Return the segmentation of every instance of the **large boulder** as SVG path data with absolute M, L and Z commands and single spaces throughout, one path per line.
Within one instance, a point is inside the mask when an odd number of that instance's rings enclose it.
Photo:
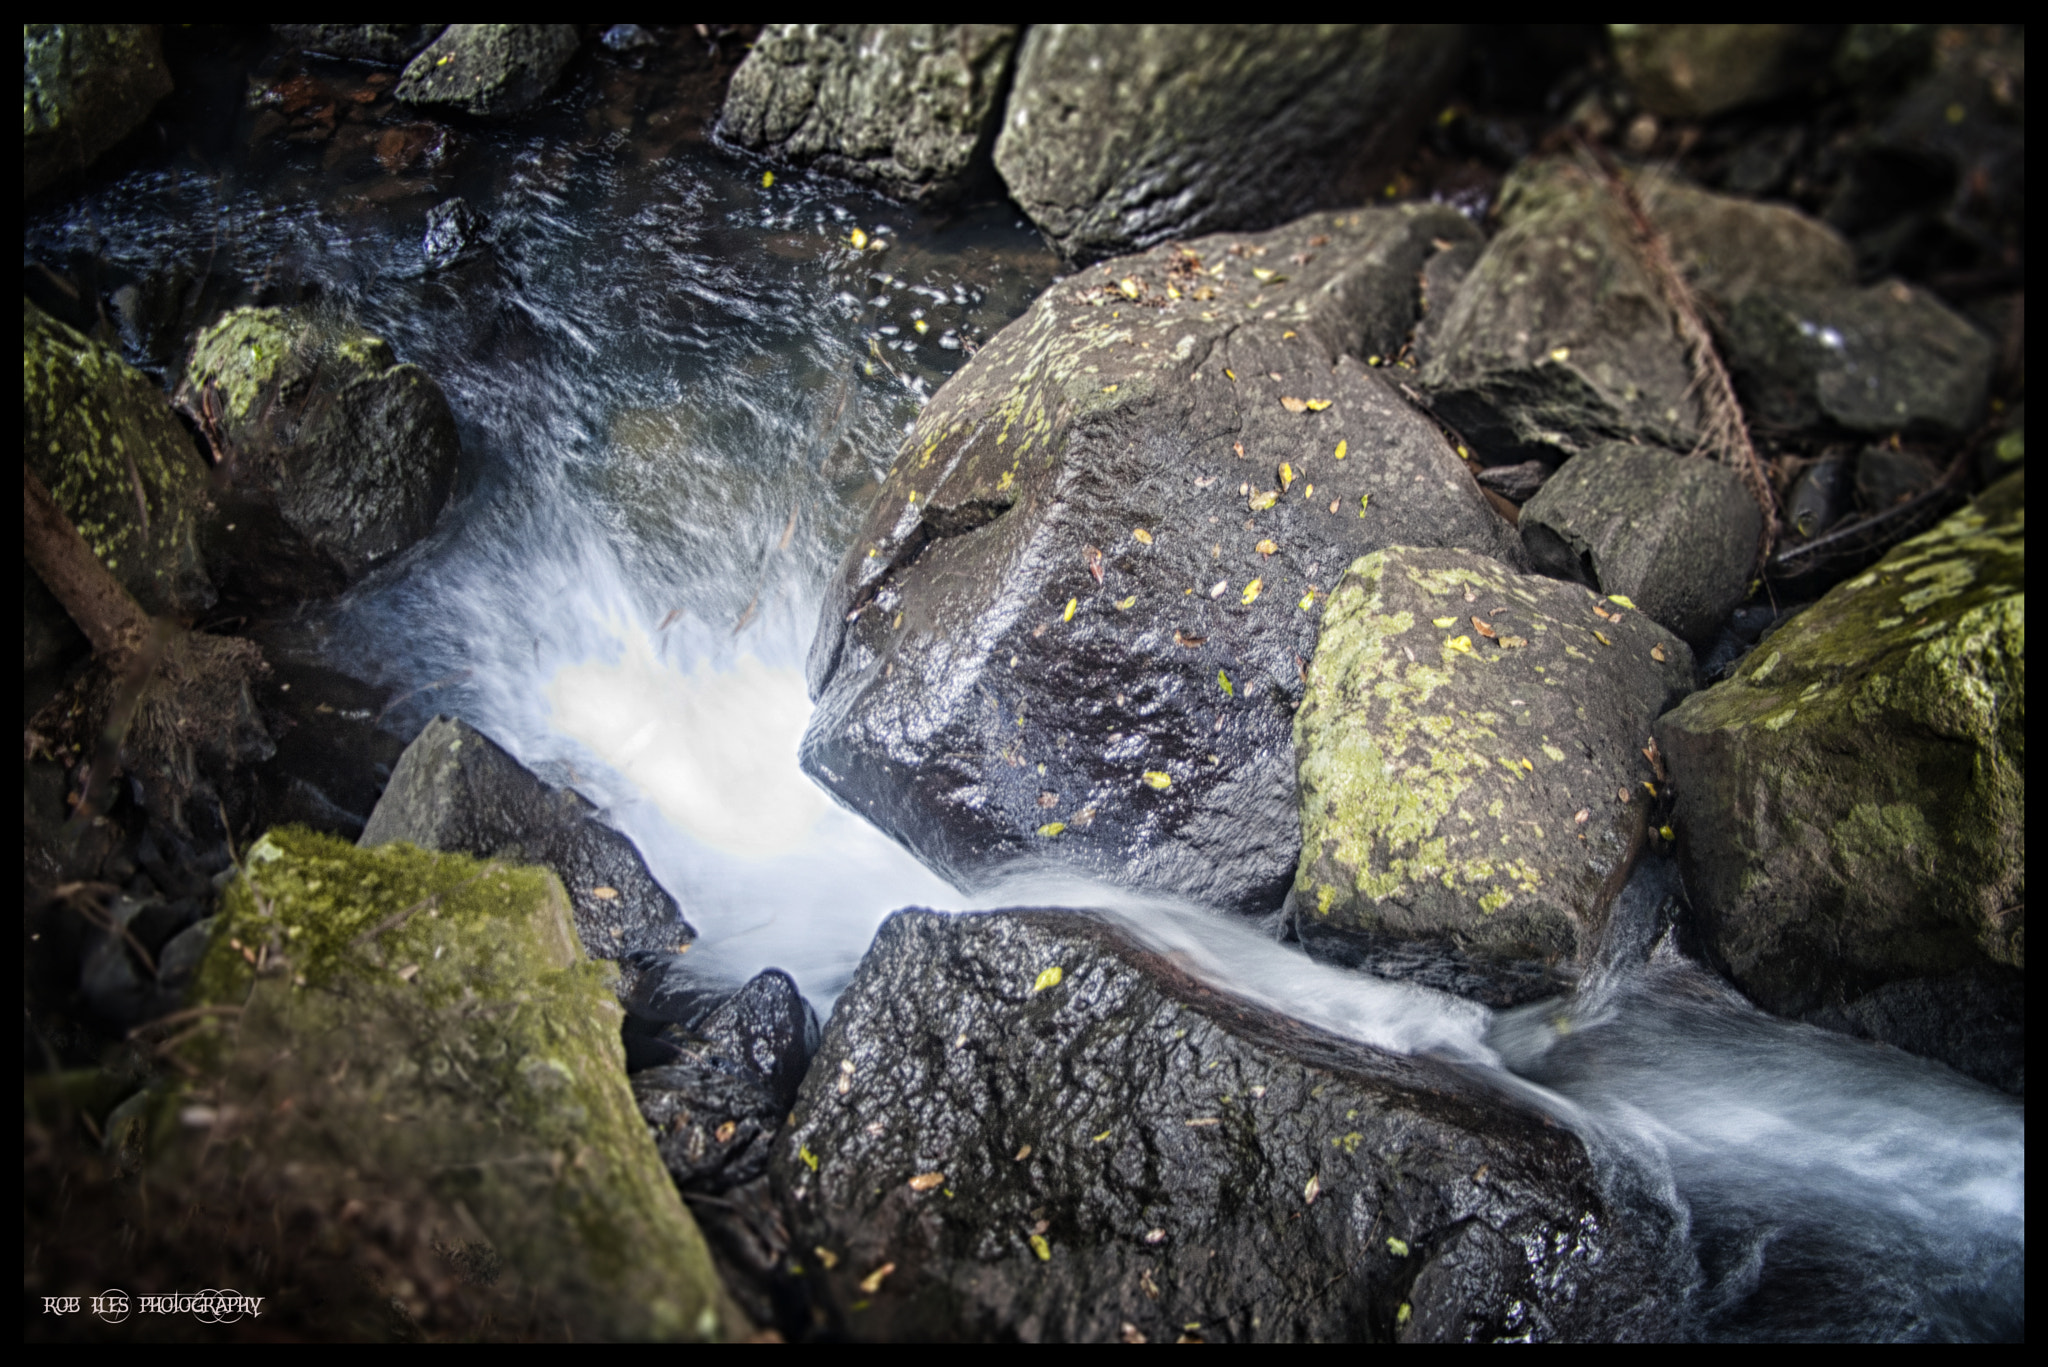
M 848 1334 L 871 1340 L 1196 1341 L 1644 1340 L 1672 1332 L 1687 1261 L 1665 1210 L 1616 1200 L 1576 1135 L 1451 1064 L 1382 1053 L 1230 998 L 1103 921 L 1075 912 L 1030 911 L 961 916 L 907 910 L 886 921 L 835 1011 L 772 1171 L 789 1207 L 797 1256 Z
M 571 789 L 548 786 L 490 739 L 460 720 L 437 716 L 404 751 L 359 840 L 365 848 L 403 841 L 425 848 L 542 865 L 552 870 L 567 888 L 576 928 L 586 952 L 594 959 L 616 959 L 630 953 L 672 951 L 695 938 L 672 897 L 655 882 L 632 842 L 597 818 L 595 806 Z
M 98 556 L 148 613 L 192 615 L 212 605 L 216 597 L 201 560 L 199 530 L 206 514 L 208 477 L 205 463 L 156 384 L 127 364 L 113 348 L 84 337 L 24 300 L 24 459 Z
M 459 448 L 453 414 L 438 385 L 419 367 L 397 362 L 386 342 L 361 330 L 330 322 L 308 311 L 245 307 L 232 310 L 199 334 L 174 397 L 212 445 L 225 482 L 207 539 L 208 560 L 226 593 L 261 604 L 289 603 L 337 590 L 427 535 L 452 490 Z
M 1663 236 L 1674 264 L 1682 271 L 1689 286 L 1722 312 L 1758 289 L 1839 289 L 1855 284 L 1855 260 L 1852 246 L 1832 227 L 1793 208 L 1707 191 L 1668 174 L 1645 170 L 1634 177 L 1634 189 L 1647 214 Z
M 978 353 L 924 408 L 825 601 L 809 668 L 816 709 L 801 751 L 806 772 L 959 885 L 981 885 L 1019 865 L 1046 864 L 1227 907 L 1272 910 L 1291 877 L 1298 841 L 1289 732 L 1326 589 L 1356 556 L 1388 544 L 1463 546 L 1520 566 L 1521 548 L 1444 439 L 1362 355 L 1392 355 L 1414 322 L 1418 271 L 1438 240 L 1468 240 L 1473 231 L 1454 210 L 1431 206 L 1317 215 L 1256 238 L 1212 237 L 1118 261 L 1054 288 Z
M 393 96 L 402 103 L 451 109 L 480 118 L 506 117 L 527 109 L 546 95 L 577 52 L 580 40 L 574 24 L 452 24 L 412 59 L 393 88 Z
M 305 1206 L 378 1231 L 356 1241 L 384 1252 L 409 1243 L 445 1256 L 441 1277 L 465 1271 L 493 1333 L 610 1338 L 711 1338 L 745 1327 L 730 1323 L 706 1245 L 671 1184 L 623 1077 L 618 1008 L 601 969 L 582 957 L 560 883 L 546 871 L 392 846 L 373 850 L 287 827 L 259 839 L 224 896 L 190 994 L 197 1024 L 177 1047 L 189 1081 L 157 1113 L 162 1166 L 190 1160 L 234 1173 L 262 1231 Z M 435 1289 L 409 1281 L 384 1288 L 400 1320 Z M 232 1218 L 232 1206 L 194 1213 L 201 1220 Z M 358 1275 L 376 1276 L 367 1248 Z
M 1452 948 L 1476 961 L 1538 961 L 1572 968 L 1588 961 L 1645 836 L 1657 771 L 1645 750 L 1655 717 L 1693 687 L 1691 651 L 1643 613 L 1619 607 L 1581 586 L 1514 572 L 1470 552 L 1401 548 L 1360 558 L 1332 594 L 1294 731 L 1301 800 L 1302 852 L 1294 894 L 1299 934 L 1312 953 L 1343 960 L 1371 953 L 1379 941 L 1419 941 Z
M 1885 1022 L 1942 1010 L 1999 1016 L 1999 998 L 2016 1005 L 2024 960 L 2024 475 L 2013 475 L 1933 530 L 1909 541 L 1764 639 L 1732 679 L 1688 699 L 1658 722 L 1656 737 L 1671 769 L 1679 850 L 1705 949 L 1755 1002 L 1773 1012 L 1858 1028 L 1932 1055 L 2002 1086 L 2016 1085 L 2009 1069 L 1989 1067 L 1986 1038 L 1917 1025 L 1902 1036 Z
M 1019 26 L 1002 24 L 789 24 L 768 26 L 731 79 L 719 127 L 721 136 L 743 147 L 800 165 L 809 165 L 906 200 L 939 204 L 960 197 L 985 170 L 1018 39 Z
M 159 26 L 127 24 L 24 24 L 24 153 L 25 195 L 32 196 L 64 176 L 84 168 L 132 132 L 174 85 L 162 53 Z
M 1012 196 L 1064 256 L 1088 261 L 1173 239 L 1226 229 L 1267 227 L 1315 205 L 1354 201 L 1378 190 L 1367 178 L 1400 160 L 1461 63 L 1463 34 L 1455 25 L 1034 25 L 1026 36 L 994 152 L 996 165 Z
M 1645 108 L 1661 116 L 1693 120 L 1786 95 L 1826 70 L 1835 33 L 1829 26 L 1784 24 L 1614 24 L 1608 26 L 1616 59 L 1626 80 Z
M 1518 525 L 1532 562 L 1541 572 L 1631 600 L 1640 612 L 1692 643 L 1710 639 L 1747 593 L 1764 530 L 1763 513 L 1732 467 L 1651 447 L 1609 442 L 1573 458 L 1523 508 Z

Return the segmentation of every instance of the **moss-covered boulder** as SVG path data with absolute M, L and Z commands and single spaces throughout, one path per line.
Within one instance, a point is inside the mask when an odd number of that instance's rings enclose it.
M 192 614 L 210 606 L 216 598 L 201 561 L 200 529 L 207 502 L 207 467 L 158 386 L 105 345 L 86 338 L 24 300 L 24 458 L 102 561 L 149 613 Z
M 260 604 L 292 602 L 338 590 L 428 533 L 453 487 L 458 447 L 454 417 L 438 385 L 417 366 L 398 363 L 384 340 L 307 311 L 245 307 L 232 310 L 199 334 L 174 397 L 214 447 L 224 482 L 206 540 L 207 559 L 225 593 Z
M 1296 923 L 1310 952 L 1344 961 L 1368 958 L 1387 941 L 1421 941 L 1484 961 L 1545 961 L 1569 969 L 1587 959 L 1643 841 L 1655 783 L 1654 763 L 1644 752 L 1654 718 L 1692 686 L 1692 657 L 1686 645 L 1646 616 L 1576 585 L 1513 571 L 1462 551 L 1397 548 L 1358 559 L 1332 594 L 1294 732 L 1301 804 L 1302 850 L 1295 888 Z
M 2024 475 L 2013 475 L 1935 529 L 1908 542 L 1764 639 L 1732 679 L 1689 699 L 1659 721 L 1656 735 L 1672 771 L 1680 857 L 1706 949 L 1756 1003 L 1779 1014 L 1824 1018 L 1891 984 L 1962 979 L 2015 982 L 2024 968 Z M 1928 1040 L 1919 1047 L 1971 1072 L 1975 1044 Z
M 1473 229 L 1446 206 L 1315 214 L 1270 234 L 1207 237 L 1119 260 L 1053 287 L 946 384 L 922 412 L 825 599 L 809 665 L 816 709 L 802 748 L 806 771 L 951 879 L 979 887 L 1021 867 L 1050 865 L 1231 908 L 1271 912 L 1285 895 L 1299 849 L 1289 728 L 1326 593 L 1352 559 L 1387 544 L 1454 545 L 1524 565 L 1515 531 L 1493 512 L 1440 430 L 1413 408 L 1383 365 L 1414 326 L 1420 268 L 1441 243 L 1472 239 Z
M 286 828 L 259 839 L 225 895 L 190 997 L 202 1026 L 179 1050 L 194 1074 L 158 1118 L 160 1162 L 232 1166 L 252 1193 L 290 1189 L 293 1204 L 328 1202 L 340 1228 L 360 1220 L 366 1248 L 397 1218 L 403 1239 L 443 1252 L 448 1268 L 485 1287 L 484 1324 L 420 1326 L 427 1331 L 593 1338 L 714 1338 L 733 1331 L 706 1246 L 666 1174 L 624 1076 L 618 1007 L 602 969 L 581 955 L 560 883 L 546 871 L 392 846 L 363 851 L 335 838 Z M 401 1314 L 430 1287 L 387 1287 Z M 197 1130 L 204 1147 L 177 1141 Z
M 1784 95 L 1826 69 L 1835 32 L 1827 26 L 1784 24 L 1615 24 L 1608 27 L 1621 72 L 1645 108 L 1663 117 L 1696 119 Z
M 1176 238 L 1227 229 L 1268 227 L 1314 206 L 1355 202 L 1379 191 L 1374 173 L 1389 170 L 1405 153 L 1461 63 L 1464 35 L 1456 25 L 1044 24 L 1027 32 L 994 153 L 997 168 L 1014 198 L 1064 256 L 1089 261 Z
M 65 175 L 84 168 L 138 127 L 174 84 L 162 54 L 159 26 L 135 24 L 24 24 L 24 149 L 25 195 L 32 196 Z
M 767 26 L 730 81 L 718 131 L 723 138 L 778 159 L 808 165 L 909 201 L 936 203 L 953 200 L 988 176 L 988 157 L 1017 45 L 1020 26 L 1005 24 L 787 24 Z
M 575 54 L 581 41 L 574 24 L 451 24 L 411 60 L 393 89 L 394 98 L 408 104 L 445 107 L 477 117 L 506 117 L 525 110 L 547 94 Z
M 835 1010 L 771 1170 L 788 1206 L 795 1260 L 837 1329 L 865 1341 L 1187 1342 L 1641 1340 L 1672 1334 L 1692 1265 L 1670 1211 L 1602 1177 L 1580 1137 L 1454 1064 L 1381 1052 L 1228 996 L 1102 919 L 1064 910 L 948 915 L 912 909 L 886 920 Z

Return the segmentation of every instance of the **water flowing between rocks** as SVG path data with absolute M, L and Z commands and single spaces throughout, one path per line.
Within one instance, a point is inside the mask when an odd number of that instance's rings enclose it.
M 487 248 L 439 272 L 424 268 L 418 211 L 316 197 L 279 184 L 139 171 L 27 226 L 36 252 L 92 254 L 139 279 L 213 261 L 212 274 L 344 312 L 442 384 L 460 421 L 466 469 L 436 534 L 319 615 L 311 628 L 329 661 L 388 686 L 406 720 L 460 714 L 549 780 L 574 784 L 631 837 L 701 934 L 690 955 L 734 979 L 779 966 L 824 1009 L 844 987 L 882 917 L 899 906 L 1099 905 L 1224 989 L 1377 1048 L 1443 1057 L 1492 1074 L 1586 1137 L 1633 1199 L 1671 1202 L 1690 1218 L 1697 1333 L 1712 1338 L 2014 1338 L 2024 1334 L 2024 1107 L 1931 1062 L 1763 1015 L 1677 952 L 1666 934 L 1667 874 L 1653 861 L 1624 897 L 1603 962 L 1574 998 L 1508 1012 L 1315 964 L 1261 928 L 1095 886 L 1031 884 L 966 900 L 799 773 L 796 748 L 810 710 L 801 675 L 823 585 L 921 401 L 1056 275 L 1056 262 L 1029 230 L 995 208 L 941 223 L 799 175 L 775 182 L 699 148 L 647 163 L 626 140 L 577 130 L 504 133 L 460 189 L 486 223 Z

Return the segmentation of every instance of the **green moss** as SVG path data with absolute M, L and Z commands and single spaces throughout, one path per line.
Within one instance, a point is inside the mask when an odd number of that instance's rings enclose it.
M 291 326 L 284 311 L 272 308 L 244 307 L 232 310 L 200 334 L 194 346 L 186 382 L 194 388 L 209 384 L 219 392 L 225 416 L 237 424 L 247 419 L 253 406 L 278 382 L 280 369 L 288 366 L 295 371 L 304 367 L 297 354 L 304 349 L 301 329 Z

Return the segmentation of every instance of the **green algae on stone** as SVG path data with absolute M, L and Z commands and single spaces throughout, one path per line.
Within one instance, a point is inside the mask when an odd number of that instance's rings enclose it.
M 1680 855 L 1708 949 L 1755 1001 L 1776 1013 L 1799 1015 L 1843 1005 L 1889 982 L 1964 972 L 2024 970 L 2024 474 L 2014 474 L 1929 532 L 1908 541 L 1774 632 L 1731 679 L 1694 696 L 1662 719 L 1656 732 L 1673 774 Z
M 184 1125 L 201 1115 L 225 1161 L 257 1162 L 307 1188 L 328 1184 L 371 1206 L 384 1199 L 417 1205 L 445 1223 L 450 1241 L 484 1239 L 509 1271 L 507 1296 L 539 1299 L 574 1337 L 714 1337 L 728 1328 L 722 1295 L 704 1241 L 668 1179 L 626 1083 L 617 1007 L 603 969 L 582 957 L 560 883 L 547 871 L 422 851 L 403 843 L 363 851 L 335 838 L 285 827 L 256 842 L 227 892 L 190 997 L 195 1008 L 239 1007 L 239 1013 L 209 1016 L 180 1052 L 199 1071 L 182 1092 Z
M 1398 547 L 1356 561 L 1331 596 L 1294 730 L 1304 839 L 1295 887 L 1303 938 L 1383 937 L 1445 941 L 1481 958 L 1575 960 L 1587 954 L 1642 840 L 1650 766 L 1640 751 L 1656 713 L 1690 685 L 1691 657 L 1683 643 L 1641 613 L 1618 610 L 1580 586 L 1515 572 L 1468 552 Z
M 149 613 L 189 615 L 212 605 L 216 597 L 202 566 L 197 528 L 205 511 L 207 474 L 204 462 L 158 387 L 111 348 L 83 336 L 24 300 L 24 458 L 102 562 Z

